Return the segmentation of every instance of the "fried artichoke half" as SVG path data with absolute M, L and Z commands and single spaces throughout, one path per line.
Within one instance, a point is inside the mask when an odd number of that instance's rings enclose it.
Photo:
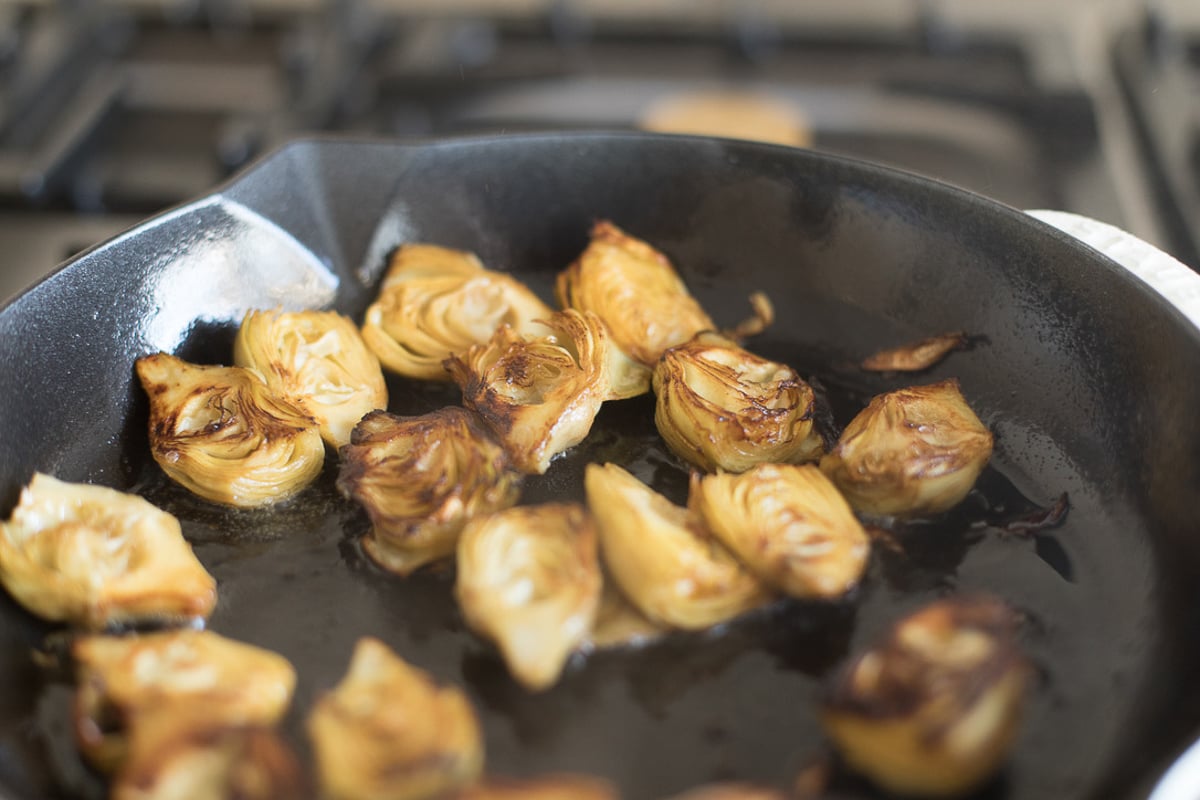
M 369 637 L 358 640 L 348 672 L 339 685 L 318 700 L 306 724 L 314 748 L 319 784 L 329 800 L 405 800 L 441 796 L 473 782 L 482 771 L 484 756 L 481 730 L 472 707 L 461 689 L 439 686 L 425 673 L 409 665 L 381 642 Z
M 651 620 L 676 628 L 698 630 L 723 622 L 770 599 L 767 591 L 711 534 L 697 515 L 675 505 L 616 464 L 588 464 L 585 475 L 586 500 L 598 526 L 602 555 L 613 577 L 627 598 Z
M 568 310 L 556 313 L 542 323 L 544 335 L 525 338 L 507 326 L 499 328 L 489 342 L 447 360 L 446 367 L 462 390 L 464 405 L 480 414 L 508 450 L 518 468 L 529 474 L 544 474 L 553 458 L 581 441 L 587 435 L 603 401 L 609 397 L 608 338 L 602 322 L 593 313 Z
M 387 407 L 387 389 L 378 359 L 365 345 L 357 327 L 350 319 L 331 311 L 284 312 L 276 311 L 247 311 L 234 342 L 234 363 L 238 366 L 254 369 L 264 376 L 269 387 L 312 416 L 318 424 L 322 438 L 335 449 L 349 442 L 351 430 L 368 411 Z
M 105 487 L 64 482 L 36 472 L 0 533 L 0 580 L 16 600 L 34 613 L 51 621 L 64 621 L 81 628 L 97 630 L 113 625 L 154 621 L 180 621 L 209 617 L 217 600 L 216 585 L 184 539 L 177 519 L 141 498 Z
M 689 504 L 705 521 L 709 529 L 761 580 L 786 594 L 801 598 L 830 599 L 840 597 L 857 585 L 867 565 L 871 545 L 867 534 L 840 493 L 815 465 L 782 465 L 766 464 L 739 475 L 724 473 L 702 477 L 693 472 Z
M 715 324 L 691 294 L 667 257 L 645 242 L 630 236 L 608 221 L 599 221 L 593 226 L 590 243 L 578 259 L 557 277 L 556 297 L 563 307 L 594 312 L 606 323 L 618 347 L 636 361 L 651 369 L 667 349 L 690 339 L 699 331 L 716 329 Z
M 464 523 L 473 516 L 507 508 L 517 501 L 522 475 L 512 467 L 508 456 L 475 413 L 458 407 L 448 407 L 421 416 L 400 417 L 381 410 L 369 413 L 354 430 L 351 443 L 340 450 L 339 490 L 364 506 L 373 526 L 363 541 L 364 550 L 381 567 L 404 576 L 427 563 L 453 555 Z
M 1018 617 L 1003 601 L 987 596 L 962 596 L 940 600 L 899 621 L 881 643 L 853 659 L 832 684 L 821 710 L 822 725 L 849 765 L 891 792 L 939 797 L 961 795 L 980 785 L 1000 767 L 1017 735 L 1026 687 L 1032 672 L 1015 644 Z
M 568 657 L 586 640 L 596 616 L 602 585 L 594 523 L 584 507 L 576 503 L 553 503 L 534 506 L 519 506 L 468 522 L 458 543 L 456 595 L 468 626 L 497 644 L 513 676 L 532 692 L 546 689 L 556 682 Z
M 169 477 L 207 500 L 238 507 L 257 507 L 272 504 L 296 494 L 315 479 L 323 467 L 325 451 L 318 425 L 304 410 L 273 393 L 259 373 L 241 367 L 197 366 L 165 353 L 138 358 L 135 368 L 150 401 L 149 439 L 154 459 Z
M 202 716 L 196 718 L 186 709 L 178 710 L 168 707 L 157 711 L 147 710 L 133 728 L 129 745 L 129 757 L 113 779 L 110 794 L 111 800 L 273 800 L 308 796 L 304 774 L 293 752 L 270 727 L 215 724 Z
M 532 322 L 548 317 L 553 311 L 521 283 L 507 274 L 486 270 L 474 254 L 426 244 L 406 244 L 396 249 L 376 301 L 367 309 L 362 330 L 364 340 L 388 369 L 409 377 L 431 380 L 449 380 L 443 360 L 489 340 L 496 329 L 505 324 L 521 333 L 532 332 Z
M 91 636 L 76 641 L 73 647 L 78 686 L 74 709 L 75 738 L 83 754 L 98 768 L 108 773 L 125 760 L 132 731 L 144 719 L 151 719 L 159 713 L 171 714 L 207 726 L 274 725 L 284 713 L 290 701 L 295 683 L 295 671 L 287 660 L 273 652 L 231 640 L 210 632 L 189 629 L 132 636 Z
M 653 384 L 656 400 L 655 422 L 660 433 L 674 454 L 704 471 L 743 472 L 759 463 L 794 463 L 819 457 L 822 442 L 813 430 L 814 391 L 792 368 L 755 356 L 719 334 L 705 332 L 665 353 L 654 369 Z
M 955 379 L 929 385 L 902 389 L 878 396 L 846 426 L 836 446 L 820 461 L 821 470 L 833 481 L 855 509 L 870 514 L 909 517 L 936 514 L 955 506 L 969 493 L 992 453 L 993 437 L 966 402 Z
M 618 800 L 619 794 L 611 783 L 603 779 L 587 775 L 559 773 L 519 779 L 492 776 L 467 788 L 453 796 L 453 800 Z

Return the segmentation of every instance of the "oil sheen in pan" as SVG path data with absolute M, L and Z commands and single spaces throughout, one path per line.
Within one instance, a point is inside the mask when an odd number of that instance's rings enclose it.
M 296 665 L 300 680 L 284 729 L 304 760 L 310 757 L 302 723 L 317 696 L 340 679 L 358 636 L 379 635 L 408 660 L 469 692 L 484 724 L 488 773 L 510 775 L 573 771 L 607 776 L 632 800 L 659 798 L 705 782 L 735 778 L 783 786 L 828 752 L 814 712 L 824 679 L 841 661 L 907 611 L 950 591 L 982 589 L 999 592 L 1027 616 L 1022 641 L 1040 673 L 1018 747 L 1007 769 L 982 792 L 987 797 L 1055 797 L 1077 785 L 1095 751 L 1088 733 L 1099 679 L 1087 667 L 1089 643 L 1105 631 L 1088 621 L 1069 544 L 1078 531 L 1070 513 L 1061 528 L 1033 533 L 1005 533 L 1003 523 L 1026 516 L 1059 494 L 1052 486 L 1036 502 L 1023 496 L 1005 476 L 1001 443 L 996 458 L 963 505 L 933 522 L 913 524 L 895 533 L 901 548 L 877 545 L 864 583 L 847 601 L 829 604 L 783 601 L 708 633 L 674 635 L 644 648 L 577 656 L 554 689 L 530 695 L 511 679 L 496 651 L 466 630 L 452 598 L 453 567 L 445 564 L 402 579 L 377 570 L 361 553 L 357 541 L 369 526 L 364 512 L 334 489 L 338 465 L 331 455 L 318 482 L 292 501 L 270 510 L 238 511 L 210 505 L 167 480 L 147 455 L 128 454 L 142 476 L 137 491 L 179 517 L 198 556 L 219 581 L 220 598 L 211 629 L 280 652 Z M 651 396 L 606 404 L 586 441 L 554 463 L 546 475 L 527 478 L 521 502 L 583 498 L 583 468 L 590 462 L 618 462 L 678 503 L 686 498 L 687 471 L 666 449 L 654 427 Z M 37 723 L 50 748 L 55 783 L 66 796 L 103 796 L 103 785 L 74 756 L 67 723 L 71 689 L 65 681 L 46 685 Z M 764 343 L 763 355 L 792 363 L 804 375 L 817 376 L 836 423 L 843 426 L 872 394 L 920 380 L 830 371 L 827 360 Z M 391 378 L 391 411 L 413 415 L 459 402 L 456 388 Z M 876 796 L 870 786 L 839 769 L 830 788 L 840 797 Z

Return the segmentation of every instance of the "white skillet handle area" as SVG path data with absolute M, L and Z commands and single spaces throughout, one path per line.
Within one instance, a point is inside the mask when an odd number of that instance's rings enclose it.
M 1128 270 L 1163 296 L 1194 324 L 1200 327 L 1200 276 L 1184 264 L 1150 244 L 1114 226 L 1086 217 L 1066 212 L 1050 210 L 1028 210 L 1028 214 L 1069 234 L 1102 253 Z M 1195 800 L 1195 796 L 1189 796 L 1189 800 Z
M 1071 235 L 1111 258 L 1158 292 L 1194 324 L 1200 327 L 1200 276 L 1182 263 L 1146 242 L 1118 228 L 1089 218 L 1066 212 L 1047 210 L 1030 210 L 1028 214 Z M 1200 741 L 1196 741 L 1165 773 L 1151 794 L 1148 800 L 1196 800 L 1200 795 Z

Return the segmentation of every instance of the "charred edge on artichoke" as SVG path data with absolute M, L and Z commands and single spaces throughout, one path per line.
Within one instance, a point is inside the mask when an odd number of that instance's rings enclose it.
M 359 503 L 365 510 L 372 524 L 371 536 L 378 540 L 375 544 L 403 546 L 403 540 L 440 527 L 449 532 L 455 516 L 447 507 L 456 498 L 466 498 L 469 506 L 473 491 L 490 493 L 511 483 L 504 491 L 515 500 L 519 477 L 503 447 L 499 445 L 476 412 L 459 407 L 447 407 L 421 416 L 405 417 L 379 410 L 368 413 L 353 431 L 351 443 L 339 449 L 340 465 L 336 486 L 343 496 Z M 405 489 L 414 505 L 423 506 L 428 512 L 410 517 L 388 514 L 384 506 L 369 496 L 373 473 L 401 474 L 408 465 L 421 458 L 423 448 L 430 445 L 455 448 L 461 443 L 473 448 L 472 455 L 480 458 L 481 473 L 495 476 L 487 487 L 475 482 L 449 484 L 444 476 L 436 476 L 428 482 L 421 481 L 416 473 Z M 397 438 L 411 443 L 402 455 L 387 451 L 388 445 Z M 503 507 L 512 503 L 498 500 Z
M 452 356 L 442 363 L 454 382 L 458 384 L 464 398 L 475 397 L 482 398 L 474 403 L 473 411 L 501 438 L 511 433 L 523 407 L 498 400 L 499 396 L 484 373 L 478 374 L 457 356 Z M 505 359 L 505 364 L 519 362 L 519 368 L 506 368 L 506 377 L 509 383 L 524 385 L 530 383 L 525 365 L 531 360 L 523 352 L 520 359 Z

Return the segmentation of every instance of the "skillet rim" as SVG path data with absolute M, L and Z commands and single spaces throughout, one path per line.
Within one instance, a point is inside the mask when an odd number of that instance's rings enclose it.
M 812 149 L 730 138 L 690 134 L 656 133 L 615 129 L 582 131 L 464 134 L 403 139 L 347 134 L 318 134 L 293 138 L 260 155 L 204 193 L 163 209 L 58 263 L 38 280 L 0 304 L 0 316 L 17 302 L 81 261 L 167 219 L 224 197 L 272 162 L 285 159 L 293 151 L 331 146 L 411 150 L 469 147 L 510 141 L 571 140 L 594 142 L 608 139 L 716 143 L 735 149 L 793 154 L 818 161 L 838 163 L 868 174 L 880 174 L 887 179 L 929 188 L 950 195 L 1037 232 L 1088 256 L 1088 260 L 1099 264 L 1174 316 L 1200 345 L 1200 328 L 1158 292 L 1110 257 L 1079 239 L 1011 205 L 950 182 L 902 168 L 850 156 Z

